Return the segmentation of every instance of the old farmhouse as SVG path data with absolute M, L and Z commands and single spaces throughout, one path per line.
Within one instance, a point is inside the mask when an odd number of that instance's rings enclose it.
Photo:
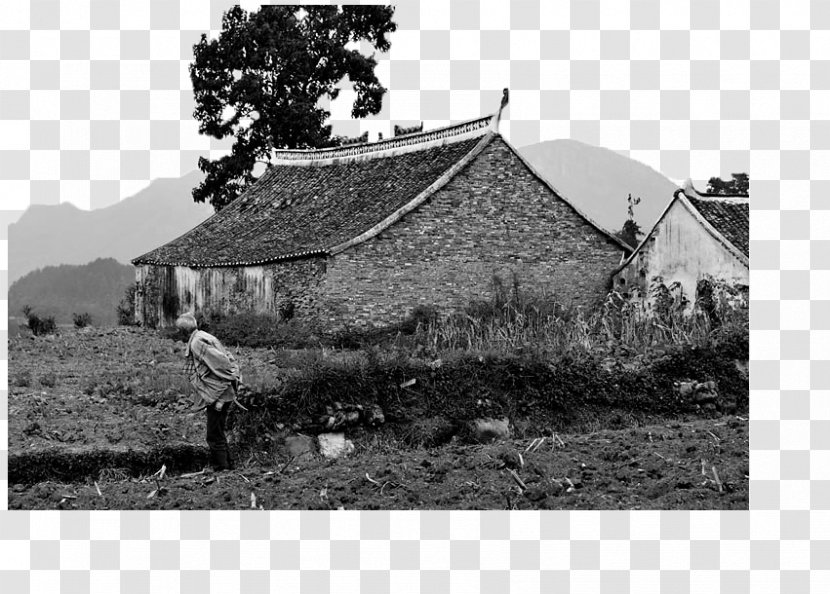
M 238 311 L 266 312 L 316 321 L 326 325 L 381 325 L 402 320 L 419 304 L 448 311 L 491 296 L 494 274 L 509 280 L 515 275 L 524 290 L 547 294 L 562 303 L 590 306 L 603 299 L 611 287 L 612 275 L 631 249 L 597 226 L 548 184 L 497 131 L 501 110 L 495 115 L 436 129 L 330 149 L 277 151 L 273 165 L 238 199 L 186 234 L 134 260 L 138 283 L 136 306 L 139 323 L 167 326 L 183 311 L 228 313 Z
M 749 287 L 749 199 L 744 196 L 723 196 L 698 193 L 689 181 L 677 192 L 651 231 L 615 275 L 615 287 L 622 292 L 635 292 L 644 297 L 649 297 L 653 282 L 661 282 L 667 287 L 676 286 L 690 304 L 694 304 L 698 282 L 704 279 L 717 280 L 733 286 L 744 288 Z

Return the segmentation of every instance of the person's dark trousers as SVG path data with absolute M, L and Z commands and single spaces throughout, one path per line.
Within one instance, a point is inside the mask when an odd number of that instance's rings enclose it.
M 228 444 L 225 433 L 227 419 L 230 407 L 230 403 L 226 403 L 221 411 L 217 411 L 212 405 L 207 407 L 207 435 L 206 439 L 210 450 L 210 460 L 214 470 L 222 470 L 231 468 L 232 466 L 229 454 Z

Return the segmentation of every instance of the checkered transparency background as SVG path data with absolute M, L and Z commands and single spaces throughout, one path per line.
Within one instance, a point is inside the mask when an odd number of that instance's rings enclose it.
M 675 0 L 660 7 L 658 0 L 487 1 L 482 8 L 475 2 L 409 2 L 398 5 L 391 53 L 381 56 L 378 73 L 389 89 L 381 115 L 363 122 L 348 122 L 350 92 L 331 106 L 337 133 L 389 132 L 393 123 L 425 122 L 425 128 L 494 111 L 504 86 L 512 93 L 502 132 L 517 146 L 568 136 L 629 154 L 677 180 L 750 171 L 752 183 L 751 511 L 747 512 L 224 512 L 0 512 L 0 580 L 4 591 L 125 592 L 491 592 L 830 592 L 830 181 L 830 3 L 823 0 L 751 1 Z M 132 194 L 156 177 L 181 175 L 195 168 L 198 155 L 220 155 L 229 145 L 198 136 L 186 67 L 200 33 L 218 31 L 226 1 L 0 1 L 0 238 L 1 332 L 7 333 L 7 224 L 29 205 L 70 201 L 84 208 L 104 207 Z M 0 392 L 0 443 L 7 444 L 7 391 Z M 7 452 L 2 450 L 0 484 L 4 506 L 7 500 Z M 3 351 L 0 382 L 6 387 L 9 366 Z

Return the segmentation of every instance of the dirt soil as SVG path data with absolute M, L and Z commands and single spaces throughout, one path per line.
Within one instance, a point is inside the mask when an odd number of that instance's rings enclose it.
M 9 453 L 53 448 L 82 447 L 128 447 L 157 448 L 175 442 L 204 443 L 205 413 L 196 413 L 184 369 L 184 343 L 159 338 L 155 333 L 135 328 L 66 329 L 58 336 L 34 337 L 29 335 L 9 338 Z M 278 383 L 303 363 L 300 357 L 294 364 L 286 354 L 276 367 L 272 350 L 237 349 L 236 356 L 243 364 L 246 384 Z
M 748 425 L 744 418 L 728 417 L 715 422 L 702 421 L 546 438 L 534 452 L 527 449 L 541 440 L 506 441 L 487 445 L 449 445 L 438 449 L 386 452 L 370 447 L 340 460 L 328 461 L 310 456 L 300 463 L 281 459 L 270 465 L 253 465 L 239 470 L 166 476 L 158 482 L 153 476 L 130 478 L 105 472 L 99 481 L 79 483 L 45 482 L 33 485 L 12 485 L 9 495 L 10 509 L 251 509 L 455 509 L 746 509 L 748 505 Z
M 115 466 L 97 470 L 93 476 L 37 482 L 16 481 L 10 473 L 9 502 L 10 509 L 604 509 L 748 509 L 748 425 L 745 417 L 733 415 L 707 419 L 672 421 L 654 425 L 581 433 L 509 440 L 486 445 L 464 444 L 455 439 L 440 447 L 425 449 L 390 447 L 390 442 L 367 435 L 356 442 L 356 453 L 335 461 L 322 460 L 317 453 L 290 451 L 286 445 L 274 449 L 267 460 L 259 457 L 244 461 L 236 471 L 192 473 L 202 467 L 190 468 L 170 466 L 163 479 Z M 179 442 L 191 448 L 204 446 L 204 413 L 188 413 L 192 406 L 183 372 L 183 345 L 139 329 L 87 329 L 44 338 L 12 337 L 9 346 L 9 465 L 17 454 L 42 455 L 91 449 L 108 451 L 163 448 Z M 300 369 L 307 354 L 241 349 L 237 353 L 250 385 L 274 385 Z

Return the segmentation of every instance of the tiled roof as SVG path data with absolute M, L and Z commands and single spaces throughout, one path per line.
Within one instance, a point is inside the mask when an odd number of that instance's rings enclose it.
M 721 198 L 714 196 L 697 197 L 691 196 L 687 193 L 686 197 L 691 204 L 709 224 L 710 224 L 741 252 L 744 256 L 749 257 L 749 199 L 737 198 Z
M 418 206 L 459 172 L 497 135 L 499 112 L 495 115 L 423 132 L 409 133 L 376 142 L 363 143 L 327 149 L 276 151 L 272 166 L 247 190 L 229 205 L 184 235 L 133 260 L 133 264 L 202 267 L 255 265 L 322 254 L 335 254 L 375 235 Z M 580 216 L 626 250 L 630 249 L 571 205 Z M 510 150 L 544 183 L 550 186 L 514 148 Z M 564 202 L 570 203 L 551 187 Z
M 185 265 L 196 267 L 258 264 L 325 253 L 374 229 L 446 177 L 447 172 L 456 166 L 480 144 L 492 137 L 489 126 L 491 117 L 487 117 L 436 130 L 339 148 L 308 151 L 277 151 L 275 162 L 256 183 L 228 206 L 182 236 L 132 261 L 136 264 Z

